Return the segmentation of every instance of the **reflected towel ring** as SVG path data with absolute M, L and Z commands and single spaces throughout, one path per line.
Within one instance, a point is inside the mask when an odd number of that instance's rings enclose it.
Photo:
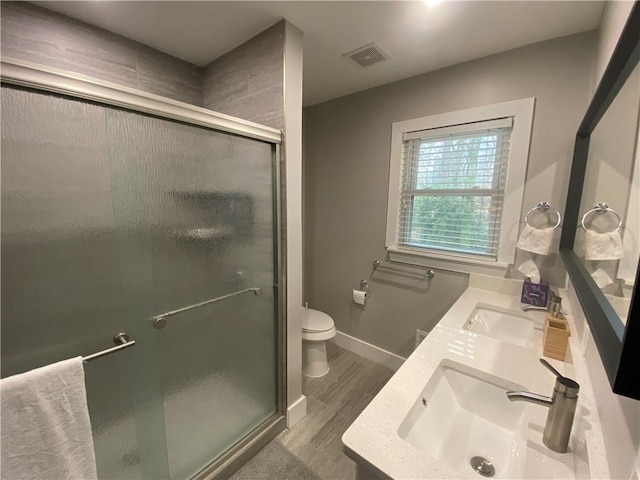
M 561 217 L 560 213 L 547 202 L 543 201 L 538 203 L 535 207 L 528 211 L 524 218 L 526 225 L 532 228 L 537 228 L 532 226 L 529 222 L 529 218 L 532 213 L 537 211 L 538 212 L 545 212 L 551 209 L 557 215 L 557 220 L 556 224 L 552 227 L 554 230 L 560 225 L 561 221 Z
M 586 212 L 583 216 L 581 221 L 581 225 L 584 231 L 587 231 L 588 229 L 585 224 L 586 217 L 595 211 L 599 215 L 607 213 L 611 213 L 617 218 L 618 222 L 616 229 L 609 233 L 618 232 L 622 225 L 622 221 L 620 215 L 616 211 L 612 209 L 605 202 L 601 202 L 594 205 L 594 208 Z

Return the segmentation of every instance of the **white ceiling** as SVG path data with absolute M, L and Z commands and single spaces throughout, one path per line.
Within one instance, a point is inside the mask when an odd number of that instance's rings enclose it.
M 436 69 L 533 43 L 598 28 L 604 3 L 600 1 L 446 1 L 431 9 L 422 1 L 207 1 L 203 2 L 181 1 L 150 2 L 138 1 L 99 1 L 33 2 L 39 5 L 111 31 L 201 66 L 205 65 L 284 17 L 304 32 L 304 105 L 310 105 Z M 343 57 L 344 53 L 375 41 L 388 56 L 388 60 L 364 68 Z

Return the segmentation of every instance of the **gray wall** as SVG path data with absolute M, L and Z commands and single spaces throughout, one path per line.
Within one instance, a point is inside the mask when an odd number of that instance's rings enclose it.
M 592 93 L 595 91 L 608 64 L 612 54 L 618 42 L 621 33 L 627 21 L 635 2 L 629 1 L 606 1 L 604 5 L 603 11 L 598 32 L 598 37 L 592 87 Z
M 23 2 L 3 2 L 1 4 L 1 55 L 12 57 L 83 74 L 195 105 L 202 106 L 202 84 L 200 67 L 158 51 L 139 43 L 60 14 Z
M 430 284 L 416 276 L 372 270 L 371 261 L 385 258 L 385 235 L 391 129 L 392 122 L 528 97 L 536 97 L 536 108 L 522 215 L 540 200 L 547 200 L 563 213 L 576 129 L 587 107 L 590 91 L 596 33 L 591 32 L 539 43 L 404 80 L 310 107 L 305 110 L 305 298 L 311 306 L 327 312 L 334 318 L 338 330 L 402 356 L 411 354 L 416 328 L 430 330 L 468 285 L 468 276 L 445 271 L 436 271 L 436 277 Z M 543 277 L 557 285 L 564 285 L 564 272 L 557 254 L 538 259 Z M 358 287 L 360 279 L 368 279 L 372 290 L 365 309 L 351 303 L 351 289 Z M 518 252 L 515 265 L 529 258 L 531 254 Z M 523 278 L 513 268 L 508 276 Z
M 284 126 L 284 64 L 285 20 L 276 24 L 204 67 L 203 78 L 203 107 L 245 119 L 282 130 Z

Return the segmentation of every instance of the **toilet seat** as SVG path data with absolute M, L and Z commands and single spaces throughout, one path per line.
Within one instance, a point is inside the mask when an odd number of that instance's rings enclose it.
M 334 326 L 328 330 L 322 331 L 302 331 L 302 339 L 308 341 L 323 341 L 328 340 L 332 338 L 336 335 L 336 330 Z
M 334 328 L 334 321 L 329 315 L 323 312 L 305 307 L 302 319 L 302 331 L 311 333 L 318 332 L 325 332 Z
M 310 341 L 322 341 L 334 338 L 336 331 L 333 319 L 327 314 L 323 312 L 309 308 L 305 308 L 303 312 L 302 323 L 302 339 Z

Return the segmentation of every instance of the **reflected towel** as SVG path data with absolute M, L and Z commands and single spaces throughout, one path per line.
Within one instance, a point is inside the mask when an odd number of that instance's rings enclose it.
M 586 230 L 585 247 L 585 260 L 615 260 L 623 258 L 624 253 L 623 251 L 622 240 L 619 232 L 598 233 L 591 230 Z
M 597 268 L 591 275 L 591 276 L 599 288 L 603 288 L 609 285 L 613 284 L 613 281 L 606 271 L 601 268 Z
M 521 250 L 543 255 L 547 255 L 550 253 L 554 229 L 551 227 L 539 229 L 526 225 L 525 226 L 519 238 L 516 246 Z
M 82 358 L 77 357 L 0 380 L 1 406 L 1 478 L 8 479 L 97 479 L 96 464 L 86 396 Z

